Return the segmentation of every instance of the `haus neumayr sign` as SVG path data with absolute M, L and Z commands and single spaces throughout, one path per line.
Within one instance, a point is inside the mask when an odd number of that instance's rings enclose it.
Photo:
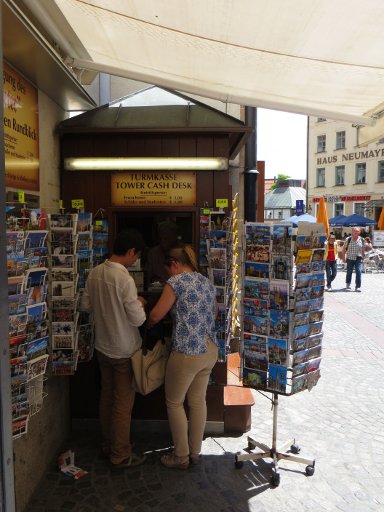
M 380 157 L 384 158 L 384 148 L 378 149 L 363 151 L 344 153 L 339 155 L 335 155 L 324 157 L 320 157 L 322 156 L 317 157 L 317 165 L 331 164 L 334 163 L 352 161 L 362 160 L 366 160 L 372 158 L 380 158 Z

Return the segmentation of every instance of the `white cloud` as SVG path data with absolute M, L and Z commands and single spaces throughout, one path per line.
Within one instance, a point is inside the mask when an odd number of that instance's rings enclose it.
M 286 174 L 295 179 L 306 179 L 307 157 L 307 116 L 259 108 L 257 110 L 257 159 L 260 161 L 265 161 L 265 168 L 266 178 L 272 178 L 280 174 Z

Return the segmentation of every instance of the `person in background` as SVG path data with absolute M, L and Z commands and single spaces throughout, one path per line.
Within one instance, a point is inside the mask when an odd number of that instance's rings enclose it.
M 366 236 L 364 240 L 364 251 L 365 255 L 371 251 L 372 251 L 373 247 L 371 240 L 369 236 Z
M 148 326 L 151 327 L 157 323 L 171 310 L 173 322 L 172 339 L 172 348 L 167 366 L 165 380 L 165 393 L 168 418 L 174 445 L 174 451 L 161 457 L 162 464 L 168 468 L 187 469 L 190 464 L 198 464 L 207 416 L 206 394 L 210 373 L 218 358 L 218 350 L 215 333 L 216 302 L 215 289 L 212 283 L 199 272 L 195 253 L 190 246 L 172 248 L 165 261 L 171 277 L 167 280 L 160 298 L 148 316 Z M 185 398 L 187 398 L 189 410 L 189 427 L 184 405 Z
M 112 255 L 109 259 L 92 269 L 87 279 L 80 305 L 81 310 L 92 314 L 95 330 L 95 348 L 101 375 L 101 391 L 99 407 L 103 454 L 109 457 L 112 468 L 125 468 L 140 465 L 146 458 L 133 453 L 130 437 L 131 414 L 134 402 L 135 392 L 132 382 L 133 374 L 130 357 L 141 347 L 141 338 L 138 328 L 147 319 L 144 310 L 145 300 L 137 295 L 136 284 L 126 268 L 135 263 L 144 248 L 144 240 L 137 230 L 124 230 L 118 234 L 114 243 Z
M 332 283 L 335 278 L 337 274 L 337 252 L 338 250 L 335 235 L 331 233 L 326 244 L 325 250 L 326 272 L 326 281 L 327 279 L 326 286 L 328 291 L 332 291 Z
M 155 282 L 165 283 L 169 276 L 165 264 L 165 258 L 168 251 L 173 247 L 177 245 L 177 227 L 175 223 L 171 221 L 164 221 L 158 224 L 158 229 L 159 243 L 148 251 L 145 267 L 148 284 Z
M 355 269 L 356 274 L 355 283 L 355 288 L 356 292 L 361 292 L 362 264 L 364 257 L 364 241 L 360 234 L 360 228 L 354 227 L 352 230 L 352 235 L 346 239 L 343 247 L 342 254 L 343 262 L 347 262 L 346 283 L 346 289 L 350 291 L 353 270 Z

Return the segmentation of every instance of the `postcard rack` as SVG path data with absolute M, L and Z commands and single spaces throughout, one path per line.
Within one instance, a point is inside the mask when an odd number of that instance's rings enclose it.
M 277 428 L 278 406 L 278 392 L 273 392 L 272 397 L 273 424 L 272 431 L 272 442 L 271 447 L 257 441 L 251 436 L 247 437 L 248 444 L 247 453 L 239 454 L 235 455 L 235 467 L 241 470 L 244 461 L 249 460 L 255 461 L 261 459 L 271 458 L 273 462 L 271 482 L 275 486 L 280 485 L 280 476 L 278 464 L 279 460 L 287 460 L 306 465 L 305 471 L 308 476 L 313 476 L 315 469 L 315 460 L 305 458 L 298 456 L 300 448 L 296 443 L 294 439 L 287 442 L 283 445 L 277 448 Z M 255 453 L 252 451 L 256 448 L 260 448 L 261 452 Z
M 273 430 L 271 447 L 248 436 L 248 453 L 235 455 L 235 467 L 241 467 L 244 460 L 255 460 L 263 458 L 273 458 L 272 482 L 275 486 L 279 485 L 278 461 L 282 459 L 294 461 L 306 465 L 306 475 L 314 474 L 314 460 L 298 456 L 300 449 L 293 440 L 278 448 L 276 444 L 277 427 L 278 395 L 288 396 L 313 388 L 319 381 L 322 344 L 323 307 L 326 235 L 322 224 L 301 222 L 296 230 L 291 223 L 270 224 L 249 222 L 244 224 L 242 276 L 244 283 L 242 295 L 241 372 L 243 385 L 272 394 Z M 254 448 L 260 448 L 260 453 L 253 453 Z

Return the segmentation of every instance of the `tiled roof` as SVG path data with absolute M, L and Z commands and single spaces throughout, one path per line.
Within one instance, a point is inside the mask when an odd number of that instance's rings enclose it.
M 296 200 L 304 200 L 304 204 L 306 201 L 306 189 L 299 187 L 279 187 L 271 192 L 265 195 L 264 206 L 265 209 L 281 208 L 296 208 Z

